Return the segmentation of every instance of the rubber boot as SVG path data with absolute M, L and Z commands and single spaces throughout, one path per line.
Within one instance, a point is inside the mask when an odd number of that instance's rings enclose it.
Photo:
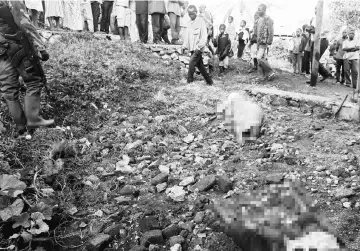
M 25 113 L 27 121 L 27 126 L 30 128 L 35 128 L 43 126 L 49 126 L 55 123 L 53 119 L 47 120 L 46 120 L 39 116 L 40 106 L 40 95 L 28 96 L 26 95 L 24 99 L 25 103 Z
M 8 106 L 9 111 L 16 125 L 17 129 L 19 135 L 22 135 L 27 131 L 26 126 L 27 122 L 26 117 L 23 110 L 21 105 L 19 101 L 17 99 L 16 101 L 6 100 L 6 102 Z

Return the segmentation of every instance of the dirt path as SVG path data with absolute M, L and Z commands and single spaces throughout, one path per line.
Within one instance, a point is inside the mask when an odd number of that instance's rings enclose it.
M 234 251 L 239 249 L 220 231 L 217 223 L 212 221 L 210 212 L 206 209 L 211 200 L 262 186 L 269 174 L 284 174 L 298 177 L 352 250 L 360 249 L 359 221 L 358 216 L 360 205 L 358 194 L 360 189 L 358 159 L 360 148 L 359 128 L 358 124 L 319 120 L 316 116 L 303 114 L 299 109 L 290 107 L 263 107 L 266 113 L 265 134 L 255 144 L 239 146 L 214 116 L 215 104 L 234 91 L 263 85 L 277 87 L 282 89 L 341 98 L 349 90 L 329 83 L 321 84 L 315 89 L 307 87 L 289 74 L 283 72 L 276 81 L 268 84 L 255 82 L 256 74 L 246 75 L 246 66 L 237 61 L 231 61 L 232 72 L 218 78 L 223 84 L 208 87 L 201 81 L 190 84 L 181 83 L 181 66 L 173 62 L 168 63 L 159 61 L 139 46 L 84 38 L 64 38 L 63 42 L 49 48 L 53 58 L 46 67 L 53 96 L 50 100 L 51 107 L 45 108 L 45 115 L 55 114 L 58 128 L 37 130 L 32 141 L 14 141 L 9 137 L 10 127 L 6 124 L 7 131 L 0 149 L 2 158 L 12 166 L 10 173 L 20 172 L 29 185 L 33 182 L 35 166 L 47 168 L 44 162 L 55 141 L 66 140 L 70 146 L 60 150 L 56 158 L 64 161 L 63 169 L 58 174 L 48 177 L 42 173 L 36 183 L 37 187 L 54 189 L 55 195 L 51 197 L 58 205 L 51 222 L 48 236 L 55 237 L 58 250 L 81 250 L 88 247 L 103 251 L 103 243 L 110 250 L 143 250 L 139 245 L 148 241 L 157 245 L 152 245 L 149 250 L 170 250 L 170 246 L 180 242 L 184 250 Z M 232 184 L 234 188 L 230 192 L 212 179 L 212 175 L 229 177 L 223 184 Z M 347 198 L 331 196 L 342 187 L 352 194 Z M 193 190 L 192 184 L 206 184 L 204 191 Z M 26 193 L 28 200 L 35 203 L 38 198 L 31 193 Z M 270 150 L 275 143 L 281 146 L 278 150 Z M 339 92 L 340 96 L 332 95 Z

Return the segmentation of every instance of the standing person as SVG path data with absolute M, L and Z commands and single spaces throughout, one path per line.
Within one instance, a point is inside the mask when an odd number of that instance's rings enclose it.
M 93 21 L 92 10 L 90 0 L 81 0 L 81 12 L 83 23 L 83 30 L 86 31 L 94 32 L 94 25 Z
M 321 33 L 320 38 L 320 47 L 319 64 L 319 68 L 318 72 L 322 77 L 323 78 L 319 81 L 321 82 L 325 81 L 327 79 L 332 77 L 328 70 L 326 68 L 320 61 L 321 58 L 327 49 L 329 45 L 329 42 L 327 38 L 327 31 L 325 31 Z M 310 60 L 314 59 L 313 58 L 314 46 L 314 39 L 312 39 L 311 41 L 310 39 L 311 47 L 311 53 Z M 308 27 L 309 32 L 311 35 L 313 37 L 315 33 L 315 27 L 311 26 Z M 310 80 L 309 80 L 305 82 L 308 84 L 310 84 Z M 312 63 L 311 66 L 312 68 Z
M 197 8 L 193 5 L 188 6 L 188 13 L 190 20 L 186 31 L 185 36 L 183 47 L 190 51 L 191 55 L 189 66 L 187 81 L 189 83 L 193 82 L 194 80 L 195 67 L 197 67 L 205 79 L 208 85 L 212 85 L 213 81 L 210 76 L 207 72 L 203 62 L 202 56 L 202 52 L 203 52 L 206 46 L 208 34 L 207 36 L 207 30 L 205 22 L 202 18 L 197 17 Z
M 40 13 L 38 12 L 43 12 L 43 8 L 42 1 L 40 0 L 25 0 L 25 4 L 28 10 L 29 9 L 31 13 L 31 18 L 32 22 L 37 29 L 38 27 L 38 23 L 39 15 Z
M 60 28 L 60 18 L 63 18 L 64 16 L 62 0 L 46 0 L 45 3 L 45 19 L 49 19 L 48 20 L 50 27 L 51 30 Z M 54 25 L 54 21 L 55 23 L 55 28 Z
M 339 84 L 344 84 L 345 82 L 345 73 L 344 56 L 345 52 L 343 50 L 343 44 L 347 39 L 347 32 L 345 29 L 342 33 L 342 37 L 336 42 L 336 45 L 335 50 L 336 50 L 334 58 L 335 58 L 336 62 L 336 82 Z M 347 80 L 348 84 L 350 82 L 350 78 L 348 82 Z M 341 80 L 340 78 L 341 75 Z
M 148 4 L 149 13 L 151 16 L 152 21 L 153 41 L 155 44 L 160 43 L 163 31 L 164 17 L 167 11 L 166 10 L 165 0 L 149 0 L 149 6 Z
M 21 48 L 18 41 L 6 39 L 3 34 L 14 35 L 17 31 L 9 25 L 5 19 L 0 16 L 0 33 L 3 41 L 12 45 L 11 50 L 2 43 L 2 49 L 3 53 L 0 57 L 0 87 L 1 94 L 6 102 L 17 129 L 19 135 L 25 134 L 27 128 L 36 128 L 42 126 L 49 126 L 55 123 L 53 119 L 46 120 L 39 116 L 40 108 L 40 95 L 44 84 L 43 77 L 34 71 L 28 71 L 32 66 L 28 54 L 20 58 L 15 57 Z M 36 29 L 27 16 L 26 7 L 22 1 L 0 1 L 0 6 L 5 6 L 9 7 L 9 11 L 18 27 L 30 35 L 30 42 L 34 48 L 41 56 L 41 60 L 46 61 L 49 59 L 49 54 L 46 52 L 44 43 L 42 42 L 41 38 Z M 21 76 L 26 85 L 26 93 L 24 97 L 24 111 L 19 99 L 20 89 L 19 76 Z M 13 62 L 17 60 L 19 62 Z
M 216 53 L 217 54 L 219 59 L 219 63 L 220 73 L 224 73 L 228 68 L 229 64 L 229 55 L 228 57 L 231 47 L 231 40 L 229 36 L 229 34 L 225 33 L 226 28 L 226 24 L 221 24 L 219 28 L 219 34 L 213 41 L 214 46 L 217 48 Z
M 355 89 L 357 88 L 358 81 L 359 63 L 359 55 L 360 45 L 358 40 L 354 39 L 355 37 L 355 30 L 351 28 L 348 32 L 348 39 L 343 41 L 342 47 L 344 52 L 344 60 L 346 79 L 346 85 Z
M 271 81 L 275 75 L 275 71 L 272 69 L 267 60 L 267 54 L 269 46 L 273 43 L 274 30 L 273 21 L 266 13 L 267 7 L 265 4 L 261 4 L 258 9 L 259 18 L 257 22 L 254 26 L 254 33 L 256 37 L 257 47 L 257 54 L 258 66 L 265 80 Z
M 251 69 L 247 72 L 250 73 L 254 72 L 258 70 L 257 49 L 258 48 L 257 43 L 257 37 L 255 33 L 255 29 L 253 29 L 251 32 L 250 40 L 248 44 L 249 52 L 250 50 L 251 60 Z M 259 15 L 258 11 L 257 11 L 254 16 L 254 28 L 258 21 L 260 16 Z
M 130 0 L 129 3 L 130 22 L 129 30 L 130 38 L 131 42 L 139 42 L 140 40 L 139 33 L 137 28 L 136 17 L 136 1 L 138 0 Z
M 81 13 L 81 5 L 80 1 L 76 0 L 63 0 L 63 10 L 64 14 L 63 21 L 63 27 L 70 29 L 70 30 L 79 31 L 83 30 L 83 21 Z
M 248 42 L 249 38 L 249 33 L 246 29 L 246 21 L 244 20 L 242 20 L 240 24 L 240 28 L 237 33 L 236 36 L 236 38 L 238 42 L 238 50 L 237 55 L 238 59 L 242 59 L 243 54 L 245 47 Z
M 92 0 L 91 3 L 92 14 L 93 18 L 93 22 L 94 32 L 98 32 L 99 30 L 99 18 L 101 13 L 101 9 L 100 6 L 102 2 L 102 0 Z
M 310 34 L 308 28 L 310 27 L 306 24 L 302 27 L 303 31 L 302 38 L 304 43 L 305 41 L 304 56 L 302 62 L 302 73 L 304 73 L 307 78 L 310 74 L 310 68 L 311 62 L 310 64 L 311 56 L 311 47 Z
M 140 1 L 136 1 L 136 21 L 139 34 L 140 40 L 142 43 L 147 43 L 148 39 L 148 0 L 142 1 L 144 0 Z
M 180 45 L 183 44 L 179 41 L 180 25 L 181 13 L 182 5 L 184 4 L 182 0 L 169 0 L 168 5 L 168 15 L 170 20 L 171 32 L 171 43 L 176 45 Z
M 129 7 L 129 0 L 116 0 L 115 4 L 116 6 L 114 9 L 114 14 L 116 17 L 117 28 L 121 39 L 124 40 L 129 40 L 130 38 L 129 29 L 130 25 L 131 13 Z
M 110 22 L 112 10 L 113 10 L 114 0 L 103 0 L 103 2 L 101 6 L 101 10 L 102 16 L 101 20 L 100 31 L 104 32 L 108 34 L 109 32 Z
M 305 43 L 304 45 L 303 42 L 301 35 L 302 35 L 302 29 L 298 29 L 296 32 L 296 34 L 293 41 L 294 41 L 293 48 L 293 69 L 295 74 L 301 74 L 302 58 L 302 54 L 305 47 Z
M 181 12 L 180 25 L 180 35 L 179 33 L 180 40 L 183 44 L 184 39 L 184 35 L 186 31 L 187 27 L 188 24 L 190 19 L 187 13 L 187 9 L 189 4 L 188 5 L 188 1 L 185 1 L 183 5 L 182 6 Z

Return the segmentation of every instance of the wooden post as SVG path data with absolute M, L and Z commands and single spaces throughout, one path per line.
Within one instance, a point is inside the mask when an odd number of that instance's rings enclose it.
M 323 12 L 324 0 L 318 0 L 316 18 L 316 23 L 314 41 L 313 59 L 311 75 L 310 86 L 316 86 L 316 84 L 318 77 L 319 64 L 320 56 L 320 37 L 322 25 Z

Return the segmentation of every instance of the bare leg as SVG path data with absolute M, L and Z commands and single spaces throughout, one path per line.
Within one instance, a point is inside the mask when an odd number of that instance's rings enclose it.
M 124 34 L 125 40 L 129 40 L 130 39 L 129 30 L 127 26 L 125 26 L 124 29 Z
M 53 30 L 54 29 L 53 18 L 54 17 L 49 17 L 48 20 L 50 25 L 50 29 Z
M 56 25 L 56 29 L 60 29 L 60 18 L 59 17 L 55 17 Z

